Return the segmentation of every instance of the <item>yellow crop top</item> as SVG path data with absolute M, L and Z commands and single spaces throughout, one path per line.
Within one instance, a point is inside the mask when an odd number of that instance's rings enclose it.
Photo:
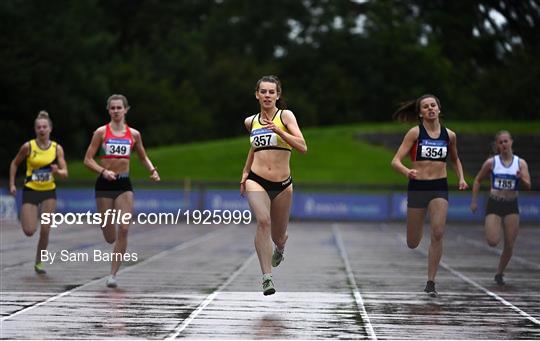
M 286 150 L 291 151 L 292 147 L 278 135 L 270 129 L 265 128 L 260 119 L 260 113 L 255 115 L 253 119 L 252 118 L 250 137 L 250 142 L 253 147 L 255 152 L 262 150 L 271 149 Z M 283 131 L 288 132 L 288 131 L 281 118 L 283 110 L 278 110 L 272 119 L 272 121 L 277 127 Z
M 57 143 L 51 140 L 50 146 L 46 149 L 41 149 L 38 145 L 35 139 L 29 140 L 30 148 L 30 153 L 27 157 L 26 162 L 26 173 L 25 186 L 37 191 L 42 191 L 53 190 L 56 186 L 52 172 L 51 165 L 56 159 Z

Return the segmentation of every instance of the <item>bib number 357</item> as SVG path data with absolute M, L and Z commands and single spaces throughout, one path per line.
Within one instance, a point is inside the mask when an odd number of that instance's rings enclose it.
M 270 145 L 272 136 L 269 134 L 265 135 L 257 135 L 253 137 L 253 145 L 257 147 L 268 146 Z
M 251 138 L 251 142 L 252 146 L 257 147 L 276 146 L 277 144 L 277 135 L 275 134 L 256 134 L 258 135 L 253 135 Z

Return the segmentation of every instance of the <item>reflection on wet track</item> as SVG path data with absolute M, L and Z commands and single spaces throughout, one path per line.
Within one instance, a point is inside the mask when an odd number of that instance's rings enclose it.
M 495 286 L 493 276 L 499 255 L 482 245 L 482 229 L 478 226 L 447 226 L 443 258 L 445 266 L 440 268 L 437 277 L 438 298 L 429 298 L 423 292 L 427 267 L 425 254 L 428 238 L 423 241 L 418 251 L 409 250 L 402 241 L 404 227 L 400 224 L 385 225 L 360 223 L 291 223 L 284 262 L 273 271 L 277 294 L 266 297 L 262 295 L 259 265 L 253 253 L 254 226 L 132 226 L 128 252 L 138 252 L 138 262 L 126 264 L 118 275 L 119 287 L 113 290 L 105 287 L 104 276 L 108 274 L 110 265 L 105 262 L 57 262 L 46 266 L 47 275 L 35 275 L 32 262 L 36 239 L 24 237 L 15 223 L 1 227 L 1 339 L 64 339 L 129 338 L 164 339 L 169 338 L 228 339 L 540 339 L 540 289 L 540 274 L 538 270 L 540 227 L 522 227 L 514 250 L 518 261 L 509 263 L 505 287 Z M 110 246 L 101 241 L 101 231 L 90 227 L 61 227 L 51 233 L 50 251 L 70 250 L 78 252 L 109 251 Z

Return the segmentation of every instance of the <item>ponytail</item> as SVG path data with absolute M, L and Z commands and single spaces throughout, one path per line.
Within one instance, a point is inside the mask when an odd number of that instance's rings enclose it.
M 420 119 L 416 111 L 416 101 L 413 100 L 401 103 L 399 108 L 393 114 L 393 119 L 398 121 L 402 123 L 411 123 L 418 122 Z
M 419 122 L 423 119 L 419 116 L 420 112 L 420 105 L 421 101 L 427 98 L 433 98 L 437 103 L 439 109 L 442 109 L 439 99 L 435 96 L 431 94 L 424 94 L 415 100 L 411 100 L 406 102 L 401 103 L 399 108 L 397 110 L 393 115 L 393 119 L 403 123 L 405 122 L 412 123 Z

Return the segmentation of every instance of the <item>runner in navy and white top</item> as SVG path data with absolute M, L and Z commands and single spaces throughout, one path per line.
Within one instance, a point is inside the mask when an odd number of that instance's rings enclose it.
M 490 174 L 491 180 L 491 188 L 486 207 L 485 218 L 485 233 L 488 244 L 493 247 L 497 246 L 501 239 L 501 231 L 504 236 L 504 247 L 500 258 L 495 280 L 498 285 L 504 285 L 503 274 L 506 267 L 512 256 L 514 244 L 518 234 L 519 226 L 518 187 L 530 190 L 531 186 L 531 180 L 526 161 L 513 153 L 512 147 L 513 141 L 509 132 L 504 130 L 497 133 L 495 137 L 495 147 L 497 154 L 487 159 L 476 176 L 473 187 L 470 207 L 473 213 L 477 211 L 477 197 L 482 180 Z
M 456 134 L 442 125 L 439 118 L 441 109 L 440 101 L 434 95 L 424 95 L 417 99 L 404 104 L 393 114 L 395 118 L 401 121 L 420 123 L 407 132 L 391 163 L 393 168 L 408 178 L 407 217 L 407 244 L 411 249 L 417 248 L 423 236 L 425 216 L 429 215 L 431 231 L 431 241 L 428 256 L 428 279 L 424 291 L 434 297 L 438 295 L 435 286 L 435 277 L 442 255 L 444 230 L 448 208 L 448 190 L 446 165 L 447 155 L 452 161 L 459 180 L 458 188 L 463 191 L 468 187 L 464 179 L 462 166 L 457 151 Z M 408 153 L 411 157 L 412 167 L 408 168 L 401 162 Z

